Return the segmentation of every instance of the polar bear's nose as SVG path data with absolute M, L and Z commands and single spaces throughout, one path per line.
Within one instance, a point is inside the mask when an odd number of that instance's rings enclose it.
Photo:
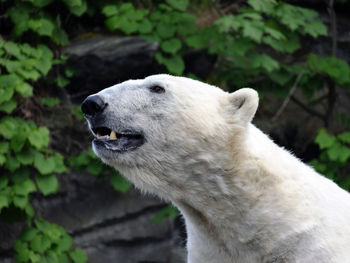
M 102 98 L 100 96 L 96 95 L 92 95 L 92 96 L 87 97 L 83 102 L 81 106 L 82 112 L 86 115 L 90 115 L 90 116 L 94 115 L 103 111 L 108 104 L 104 102 Z

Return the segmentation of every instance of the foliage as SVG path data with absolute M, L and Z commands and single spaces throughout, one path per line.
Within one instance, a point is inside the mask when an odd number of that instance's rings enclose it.
M 238 3 L 233 11 L 219 15 L 212 23 L 200 25 L 201 14 L 190 12 L 196 8 L 188 0 L 136 1 L 46 0 L 1 0 L 0 4 L 4 9 L 4 15 L 0 18 L 5 26 L 0 38 L 0 194 L 0 219 L 5 221 L 24 220 L 28 226 L 14 245 L 16 261 L 21 262 L 86 262 L 86 257 L 82 250 L 72 249 L 72 240 L 63 228 L 45 221 L 36 214 L 30 201 L 33 193 L 40 193 L 44 196 L 57 193 L 59 186 L 57 175 L 68 172 L 68 167 L 98 176 L 109 176 L 111 184 L 117 191 L 126 192 L 131 186 L 120 174 L 102 164 L 90 150 L 66 159 L 59 153 L 50 148 L 50 131 L 31 113 L 30 105 L 39 105 L 42 111 L 60 105 L 60 100 L 46 92 L 48 87 L 55 89 L 64 88 L 75 73 L 71 69 L 53 70 L 57 64 L 62 65 L 68 57 L 60 55 L 60 48 L 68 44 L 73 31 L 71 21 L 77 24 L 77 29 L 88 20 L 95 24 L 102 13 L 106 28 L 115 34 L 140 36 L 159 45 L 155 58 L 159 64 L 164 66 L 164 70 L 172 74 L 194 76 L 186 67 L 184 58 L 190 53 L 200 51 L 216 57 L 216 65 L 209 79 L 214 82 L 217 78 L 225 89 L 232 90 L 251 84 L 262 94 L 270 92 L 284 99 L 294 84 L 301 90 L 305 103 L 299 102 L 303 109 L 321 119 L 328 129 L 320 129 L 315 140 L 321 151 L 320 157 L 311 163 L 317 170 L 334 180 L 346 189 L 350 189 L 350 179 L 345 173 L 350 156 L 348 126 L 337 122 L 343 132 L 335 135 L 329 121 L 335 116 L 334 92 L 350 90 L 350 68 L 348 62 L 333 56 L 319 56 L 302 47 L 305 39 L 319 39 L 327 35 L 327 29 L 315 11 L 277 0 L 249 0 Z M 166 217 L 174 218 L 178 212 L 174 207 L 170 206 L 160 211 L 151 222 L 158 222 Z M 72 111 L 79 119 L 83 118 L 80 108 L 75 107 Z M 211 8 L 211 3 L 205 8 Z
M 350 189 L 350 177 L 345 175 L 344 171 L 350 159 L 350 132 L 348 131 L 340 133 L 336 135 L 332 135 L 328 133 L 326 129 L 320 129 L 316 137 L 315 141 L 319 146 L 322 151 L 319 159 L 311 162 L 311 165 L 319 172 L 325 175 L 329 178 L 333 180 L 345 189 Z
M 151 222 L 154 224 L 159 223 L 164 220 L 164 219 L 168 217 L 172 219 L 174 219 L 179 215 L 179 211 L 174 206 L 170 205 L 167 206 L 159 211 L 152 219 Z
M 81 172 L 86 169 L 92 174 L 96 176 L 109 176 L 111 184 L 115 190 L 125 193 L 126 191 L 130 189 L 131 185 L 127 180 L 112 168 L 103 164 L 95 154 L 90 150 L 80 154 L 76 156 L 72 156 L 69 161 L 71 167 Z
M 38 126 L 32 121 L 26 121 L 19 117 L 7 115 L 0 118 L 0 134 L 3 138 L 1 145 L 0 161 L 3 171 L 1 192 L 1 196 L 3 201 L 1 207 L 3 214 L 6 214 L 6 208 L 13 206 L 26 212 L 27 216 L 31 217 L 34 215 L 32 206 L 29 201 L 30 194 L 38 188 L 44 195 L 55 193 L 58 189 L 58 181 L 54 173 L 61 173 L 67 170 L 63 161 L 63 156 L 47 148 L 49 143 L 49 130 L 45 127 Z M 20 99 L 29 97 L 33 95 L 33 87 L 30 81 L 35 81 L 47 74 L 53 63 L 53 55 L 50 49 L 44 45 L 40 45 L 33 47 L 28 44 L 20 44 L 10 41 L 6 42 L 1 39 L 1 45 L 0 52 L 2 56 L 0 64 L 3 73 L 0 77 L 1 94 L 0 105 L 1 110 L 8 114 L 12 113 L 17 106 Z M 37 175 L 33 181 L 33 168 L 36 170 Z
M 105 23 L 108 29 L 112 31 L 117 29 L 128 35 L 131 34 L 137 34 L 150 41 L 156 41 L 160 43 L 160 48 L 155 55 L 156 60 L 161 64 L 165 66 L 169 72 L 180 76 L 184 71 L 185 67 L 183 59 L 184 51 L 189 48 L 186 45 L 186 39 L 196 34 L 196 30 L 195 23 L 196 17 L 185 12 L 189 3 L 188 1 L 173 1 L 169 0 L 157 5 L 155 10 L 151 13 L 146 9 L 135 9 L 132 3 L 124 3 L 120 5 L 109 5 L 104 7 L 102 11 L 107 18 Z
M 63 228 L 40 219 L 38 214 L 36 214 L 31 203 L 31 195 L 35 192 L 39 192 L 44 196 L 57 193 L 59 186 L 57 175 L 68 171 L 63 156 L 49 147 L 50 133 L 47 127 L 38 125 L 34 120 L 29 109 L 25 105 L 32 105 L 36 104 L 34 97 L 41 93 L 40 88 L 45 82 L 49 82 L 49 73 L 55 64 L 64 62 L 63 58 L 55 58 L 54 54 L 45 38 L 49 38 L 54 44 L 68 44 L 68 37 L 60 25 L 60 17 L 55 17 L 39 9 L 54 2 L 50 0 L 34 0 L 30 1 L 16 1 L 16 5 L 7 4 L 6 16 L 12 23 L 12 29 L 11 36 L 14 41 L 6 41 L 1 36 L 0 41 L 0 134 L 1 138 L 0 147 L 0 219 L 11 223 L 22 219 L 27 223 L 28 227 L 14 244 L 15 257 L 17 262 L 86 262 L 86 255 L 78 249 L 72 249 L 72 240 Z M 57 98 L 42 97 L 39 102 L 48 107 L 53 107 L 60 102 Z M 28 30 L 35 35 L 27 42 L 22 40 L 30 39 L 24 35 Z M 55 76 L 50 77 L 55 81 Z
M 81 263 L 86 262 L 87 256 L 79 249 L 73 249 L 72 246 L 73 239 L 67 234 L 63 228 L 55 224 L 50 223 L 42 219 L 35 219 L 33 224 L 23 232 L 18 240 L 14 243 L 14 249 L 16 252 L 16 262 L 48 262 L 53 263 L 57 262 L 74 263 Z

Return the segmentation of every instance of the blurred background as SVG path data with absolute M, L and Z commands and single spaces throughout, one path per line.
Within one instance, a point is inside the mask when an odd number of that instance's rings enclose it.
M 185 249 L 186 235 L 183 221 L 175 208 L 154 197 L 139 193 L 117 172 L 103 165 L 90 150 L 91 136 L 80 110 L 80 104 L 86 96 L 128 79 L 142 78 L 155 73 L 167 73 L 198 79 L 220 87 L 229 92 L 248 86 L 258 90 L 261 101 L 254 123 L 277 142 L 348 191 L 350 186 L 349 166 L 350 152 L 350 15 L 350 1 L 292 0 L 250 0 L 244 1 L 206 0 L 202 1 L 176 0 L 157 1 L 153 0 L 120 1 L 106 0 L 0 0 L 0 262 L 60 262 L 93 263 L 123 262 L 138 263 L 185 262 L 186 254 Z

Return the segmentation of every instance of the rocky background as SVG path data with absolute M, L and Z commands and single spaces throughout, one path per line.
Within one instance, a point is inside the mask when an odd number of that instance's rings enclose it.
M 114 262 L 133 263 L 186 262 L 184 225 L 180 216 L 175 220 L 167 219 L 158 224 L 152 224 L 151 220 L 161 208 L 165 207 L 165 203 L 155 197 L 144 195 L 133 189 L 124 194 L 114 191 L 107 178 L 99 178 L 92 175 L 73 172 L 60 177 L 60 192 L 44 199 L 39 196 L 34 197 L 35 206 L 45 219 L 63 226 L 73 237 L 77 246 L 81 248 L 88 254 L 89 262 L 100 263 Z M 70 58 L 68 64 L 74 70 L 75 74 L 69 86 L 59 95 L 68 107 L 80 104 L 86 96 L 119 82 L 129 79 L 142 78 L 162 71 L 153 56 L 158 47 L 157 43 L 150 43 L 136 37 L 121 37 L 100 35 L 92 38 L 73 41 L 64 51 Z M 318 120 L 297 109 L 291 102 L 276 125 L 270 121 L 271 113 L 262 105 L 255 121 L 258 126 L 270 134 L 280 144 L 291 150 L 306 162 L 318 155 L 317 148 L 312 141 L 314 134 L 310 134 L 318 124 Z M 89 134 L 85 123 L 67 115 L 68 110 L 63 107 L 42 118 L 50 130 L 55 130 L 53 147 L 63 152 L 73 153 L 89 147 Z M 0 223 L 0 262 L 7 263 L 13 262 L 10 249 L 19 232 L 24 228 L 22 224 L 11 224 Z M 338 56 L 350 62 L 350 13 L 338 11 Z M 187 68 L 201 77 L 208 75 L 215 62 L 215 58 L 201 53 L 194 53 L 185 58 Z M 320 54 L 329 54 L 331 39 L 325 38 L 323 42 L 308 43 L 314 51 Z M 272 97 L 265 100 L 271 110 L 279 107 L 278 100 Z M 349 111 L 350 97 L 342 96 L 339 101 Z M 318 9 L 318 1 L 298 1 L 304 5 Z M 324 21 L 328 24 L 328 16 L 325 10 L 320 10 Z

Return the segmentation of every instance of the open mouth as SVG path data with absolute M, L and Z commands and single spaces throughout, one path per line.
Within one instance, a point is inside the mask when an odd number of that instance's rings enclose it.
M 141 146 L 145 142 L 144 137 L 141 133 L 133 132 L 134 131 L 117 132 L 107 127 L 97 127 L 92 129 L 95 138 L 93 141 L 94 144 L 99 147 L 103 147 L 109 150 L 120 152 L 124 152 L 128 151 L 133 150 Z

